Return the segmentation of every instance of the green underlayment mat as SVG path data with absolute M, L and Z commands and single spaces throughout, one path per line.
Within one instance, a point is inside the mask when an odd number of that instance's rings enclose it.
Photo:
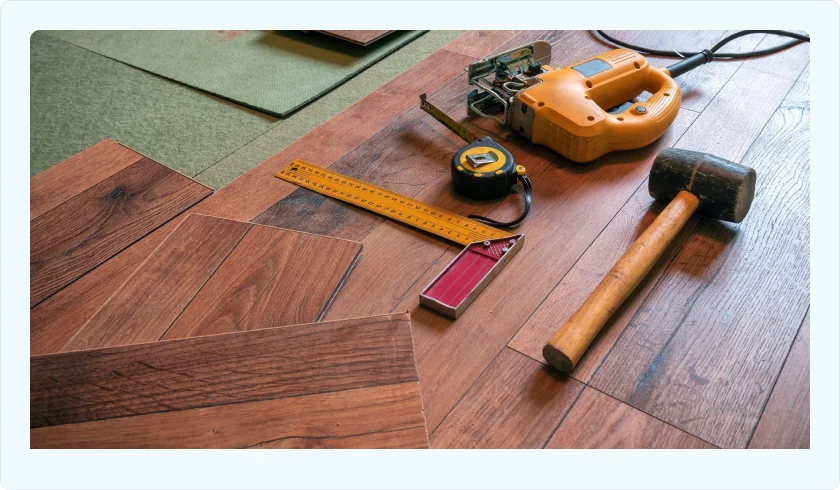
M 397 31 L 368 46 L 361 46 L 315 32 L 285 31 L 48 31 L 51 35 L 80 47 L 178 82 L 275 116 L 285 116 L 329 91 L 419 36 L 423 31 Z
M 278 118 L 252 110 L 105 57 L 58 39 L 48 32 L 40 31 L 32 35 L 30 43 L 30 175 L 34 175 L 106 138 L 112 138 L 214 188 L 221 187 L 433 53 L 458 36 L 463 31 L 429 31 L 286 118 Z

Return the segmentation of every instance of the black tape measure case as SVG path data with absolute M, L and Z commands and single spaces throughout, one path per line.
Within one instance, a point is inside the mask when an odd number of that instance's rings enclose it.
M 451 163 L 452 183 L 455 191 L 467 197 L 477 200 L 485 200 L 498 198 L 506 196 L 517 182 L 518 176 L 525 173 L 524 167 L 518 166 L 509 152 L 489 137 L 484 137 L 477 140 L 459 150 L 453 157 Z

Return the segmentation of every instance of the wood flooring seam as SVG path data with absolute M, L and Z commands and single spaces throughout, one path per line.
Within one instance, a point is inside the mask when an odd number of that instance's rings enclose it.
M 248 228 L 239 238 L 236 242 L 224 256 L 200 286 L 196 289 L 195 293 L 175 317 L 161 334 L 157 340 L 160 341 L 177 321 L 195 299 L 201 291 L 218 271 L 222 265 L 238 246 L 242 241 L 251 231 L 255 225 L 247 222 Z
M 157 226 L 134 240 L 126 244 L 124 248 L 108 258 L 95 267 L 82 274 L 55 291 L 44 297 L 36 303 L 30 306 L 30 311 L 78 281 L 95 270 L 100 266 L 117 256 L 154 232 L 185 213 L 208 197 L 214 193 L 212 189 L 199 183 L 188 177 L 183 176 L 189 180 L 182 189 L 188 185 L 197 184 L 210 191 L 208 194 L 198 199 L 179 213 L 162 222 Z M 130 165 L 125 167 L 121 172 L 128 169 L 132 166 L 143 160 L 144 158 L 171 171 L 168 167 L 148 157 L 143 157 Z M 87 190 L 120 173 L 118 172 L 86 189 Z M 64 204 L 83 194 L 80 193 L 61 203 Z M 52 209 L 57 209 L 57 205 Z M 40 217 L 47 213 L 42 213 Z
M 585 382 L 575 397 L 574 401 L 569 405 L 555 426 L 550 432 L 540 447 L 540 449 L 545 449 L 548 443 L 549 443 L 568 415 L 574 407 L 588 386 Z M 524 356 L 527 357 L 531 356 Z
M 805 320 L 808 319 L 811 307 L 809 305 L 800 321 L 800 325 L 793 336 L 793 340 L 790 345 L 786 354 L 785 358 L 768 391 L 768 395 L 764 401 L 756 419 L 756 421 L 744 446 L 744 448 L 748 448 L 754 436 L 766 408 L 771 398 L 780 377 L 788 360 L 789 356 L 795 345 L 798 336 L 805 324 Z
M 440 426 L 451 414 L 464 398 L 492 365 L 507 346 L 505 344 L 497 353 L 489 363 L 485 366 L 481 372 L 473 381 L 470 385 L 461 395 L 458 399 L 441 419 L 437 426 L 428 434 L 431 441 L 431 438 Z
M 315 321 L 319 322 L 323 320 L 334 300 L 338 295 L 347 280 L 360 259 L 364 246 L 359 242 L 359 248 L 351 263 L 337 284 L 335 288 L 317 316 Z M 413 339 L 412 344 L 413 346 Z

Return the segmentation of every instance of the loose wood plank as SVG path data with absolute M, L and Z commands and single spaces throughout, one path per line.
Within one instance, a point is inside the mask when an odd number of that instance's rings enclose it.
M 762 413 L 755 431 L 748 446 L 750 448 L 763 448 L 806 449 L 810 447 L 810 309 L 804 320 L 768 401 Z
M 163 339 L 171 339 L 305 323 L 320 320 L 334 296 L 343 283 L 361 252 L 361 247 L 358 243 L 264 226 L 251 226 L 247 233 L 166 333 Z
M 142 155 L 112 140 L 107 139 L 30 178 L 30 220 L 37 217 L 141 159 Z
M 250 227 L 248 223 L 220 219 L 202 215 L 189 215 L 170 236 L 128 279 L 90 320 L 79 330 L 70 342 L 62 348 L 63 352 L 154 341 L 158 340 L 243 237 Z
M 366 46 L 396 31 L 382 30 L 322 30 L 318 32 L 362 46 Z
M 32 357 L 30 361 L 31 428 L 228 404 L 413 382 L 417 381 L 409 321 L 406 313 L 334 322 L 276 328 Z
M 695 449 L 714 448 L 714 446 L 685 432 L 652 417 L 634 408 L 591 388 L 586 387 L 545 447 L 555 449 L 614 449 L 618 448 L 637 449 L 675 449 L 690 448 Z
M 702 220 L 601 365 L 591 382 L 594 387 L 718 446 L 745 448 L 809 303 L 809 204 L 808 189 L 809 147 L 809 102 L 806 70 L 765 127 L 743 161 L 759 172 L 757 197 L 749 216 L 738 226 Z M 759 85 L 775 95 L 780 82 Z M 754 70 L 744 75 L 754 79 L 765 74 Z M 700 118 L 705 117 L 714 106 L 721 107 L 714 100 Z M 735 153 L 740 152 L 740 141 L 728 147 Z M 725 134 L 731 131 L 727 122 L 718 125 Z M 756 103 L 763 107 L 769 102 L 762 100 Z M 752 121 L 744 130 L 758 125 Z
M 542 448 L 559 422 L 572 406 L 584 387 L 581 383 L 551 371 L 544 366 L 510 349 L 504 349 L 431 436 L 431 445 L 435 448 Z
M 463 68 L 474 59 L 441 49 L 432 55 L 268 159 L 197 205 L 193 212 L 240 220 L 251 220 L 280 199 L 295 190 L 295 186 L 272 176 L 296 157 L 327 166 L 377 132 L 390 121 L 416 104 L 418 93 L 433 93 L 450 80 L 463 77 Z M 182 218 L 176 218 L 32 309 L 30 321 L 31 335 L 30 346 L 32 355 L 55 352 L 67 342 L 89 319 L 140 264 L 175 228 Z
M 210 189 L 145 157 L 61 204 L 41 214 L 30 222 L 31 249 L 30 254 L 30 307 L 37 304 L 119 252 L 211 193 Z
M 411 382 L 304 396 L 214 406 L 209 407 L 38 428 L 30 430 L 30 443 L 32 448 L 264 448 L 424 448 L 428 446 L 418 382 Z
M 192 214 L 184 220 L 62 350 L 78 350 L 188 337 L 311 322 L 319 319 L 343 282 L 362 249 L 357 243 L 207 216 Z

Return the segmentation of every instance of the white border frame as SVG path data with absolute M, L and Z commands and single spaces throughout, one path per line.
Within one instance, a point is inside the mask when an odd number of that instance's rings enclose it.
M 840 9 L 834 1 L 638 2 L 489 2 L 447 1 L 439 4 L 447 15 L 437 18 L 435 2 L 119 2 L 6 2 L 0 9 L 0 266 L 0 435 L 0 482 L 9 488 L 290 488 L 294 487 L 405 488 L 457 487 L 472 488 L 604 488 L 834 488 L 840 479 L 838 436 L 840 349 L 838 303 L 840 204 L 838 197 L 838 150 Z M 811 243 L 812 433 L 810 450 L 654 451 L 361 451 L 288 451 L 57 451 L 28 449 L 28 277 L 28 167 L 19 163 L 29 158 L 29 36 L 37 29 L 384 29 L 595 29 L 708 29 L 773 28 L 804 29 L 811 35 L 812 150 L 811 191 L 818 199 L 811 199 Z

